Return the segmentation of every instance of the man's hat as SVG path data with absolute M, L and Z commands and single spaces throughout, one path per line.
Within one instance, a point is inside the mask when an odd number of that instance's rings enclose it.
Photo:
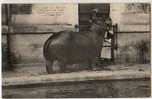
M 99 12 L 98 9 L 93 9 L 92 12 L 98 13 Z

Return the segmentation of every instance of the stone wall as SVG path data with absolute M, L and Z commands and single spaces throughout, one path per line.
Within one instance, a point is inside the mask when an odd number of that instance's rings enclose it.
M 147 5 L 147 9 L 141 9 L 141 6 L 144 4 L 137 3 L 133 4 L 129 3 L 131 4 L 111 4 L 111 13 L 110 13 L 114 24 L 118 23 L 118 31 L 124 31 L 124 33 L 119 33 L 118 36 L 118 50 L 115 51 L 116 61 L 116 63 L 150 63 L 150 32 L 151 34 L 150 25 L 150 8 L 150 4 L 145 4 L 143 5 Z M 138 31 L 140 32 L 143 31 L 143 33 L 137 33 L 139 32 L 134 33 L 135 32 L 125 33 L 125 31 Z M 145 33 L 144 31 L 149 31 L 149 33 Z M 131 5 L 131 7 L 127 7 Z
M 44 32 L 56 32 L 66 30 L 73 30 L 75 24 L 78 24 L 78 5 L 76 4 L 13 4 L 15 5 L 11 5 L 12 9 L 11 11 L 12 11 L 11 24 L 12 24 L 11 28 L 11 32 L 13 33 L 17 33 L 19 34 L 11 35 L 10 38 L 10 48 L 11 54 L 12 64 L 21 64 L 38 63 L 42 63 L 44 58 L 43 57 L 43 47 L 44 43 L 52 34 L 46 33 L 48 34 L 42 33 Z M 32 32 L 34 34 L 22 34 L 25 33 L 30 33 Z M 42 34 L 36 34 L 37 32 L 41 33 Z M 19 9 L 17 10 L 13 10 L 14 9 Z

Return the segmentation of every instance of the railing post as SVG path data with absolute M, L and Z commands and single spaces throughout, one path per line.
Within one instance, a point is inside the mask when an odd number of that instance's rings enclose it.
M 114 50 L 117 49 L 117 37 L 118 25 L 116 24 L 114 25 L 113 26 L 113 33 L 114 33 L 111 39 L 111 61 L 114 65 L 115 61 L 115 55 Z
M 7 4 L 7 21 L 8 29 L 6 37 L 7 35 L 7 51 L 8 55 L 7 56 L 8 64 L 9 66 L 7 67 L 11 67 L 8 69 L 12 69 L 12 64 L 11 57 L 10 44 L 10 37 L 9 33 L 10 35 L 11 22 L 11 17 L 10 4 Z

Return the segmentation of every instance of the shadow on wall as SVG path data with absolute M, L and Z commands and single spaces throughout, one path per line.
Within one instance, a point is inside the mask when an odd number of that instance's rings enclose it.
M 119 47 L 118 51 L 116 53 L 116 63 L 120 63 L 121 64 L 126 63 L 127 65 L 127 63 L 131 64 L 134 63 L 138 63 L 143 64 L 150 63 L 150 41 L 148 40 L 139 40 L 141 41 L 134 42 L 127 44 L 124 46 Z

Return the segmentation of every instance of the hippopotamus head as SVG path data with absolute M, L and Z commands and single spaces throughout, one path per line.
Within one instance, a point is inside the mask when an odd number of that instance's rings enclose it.
M 98 22 L 93 22 L 91 25 L 90 31 L 91 30 L 93 32 L 100 33 L 98 34 L 103 34 L 103 33 L 105 29 L 105 22 L 104 21 L 99 19 L 99 20 L 96 21 Z

